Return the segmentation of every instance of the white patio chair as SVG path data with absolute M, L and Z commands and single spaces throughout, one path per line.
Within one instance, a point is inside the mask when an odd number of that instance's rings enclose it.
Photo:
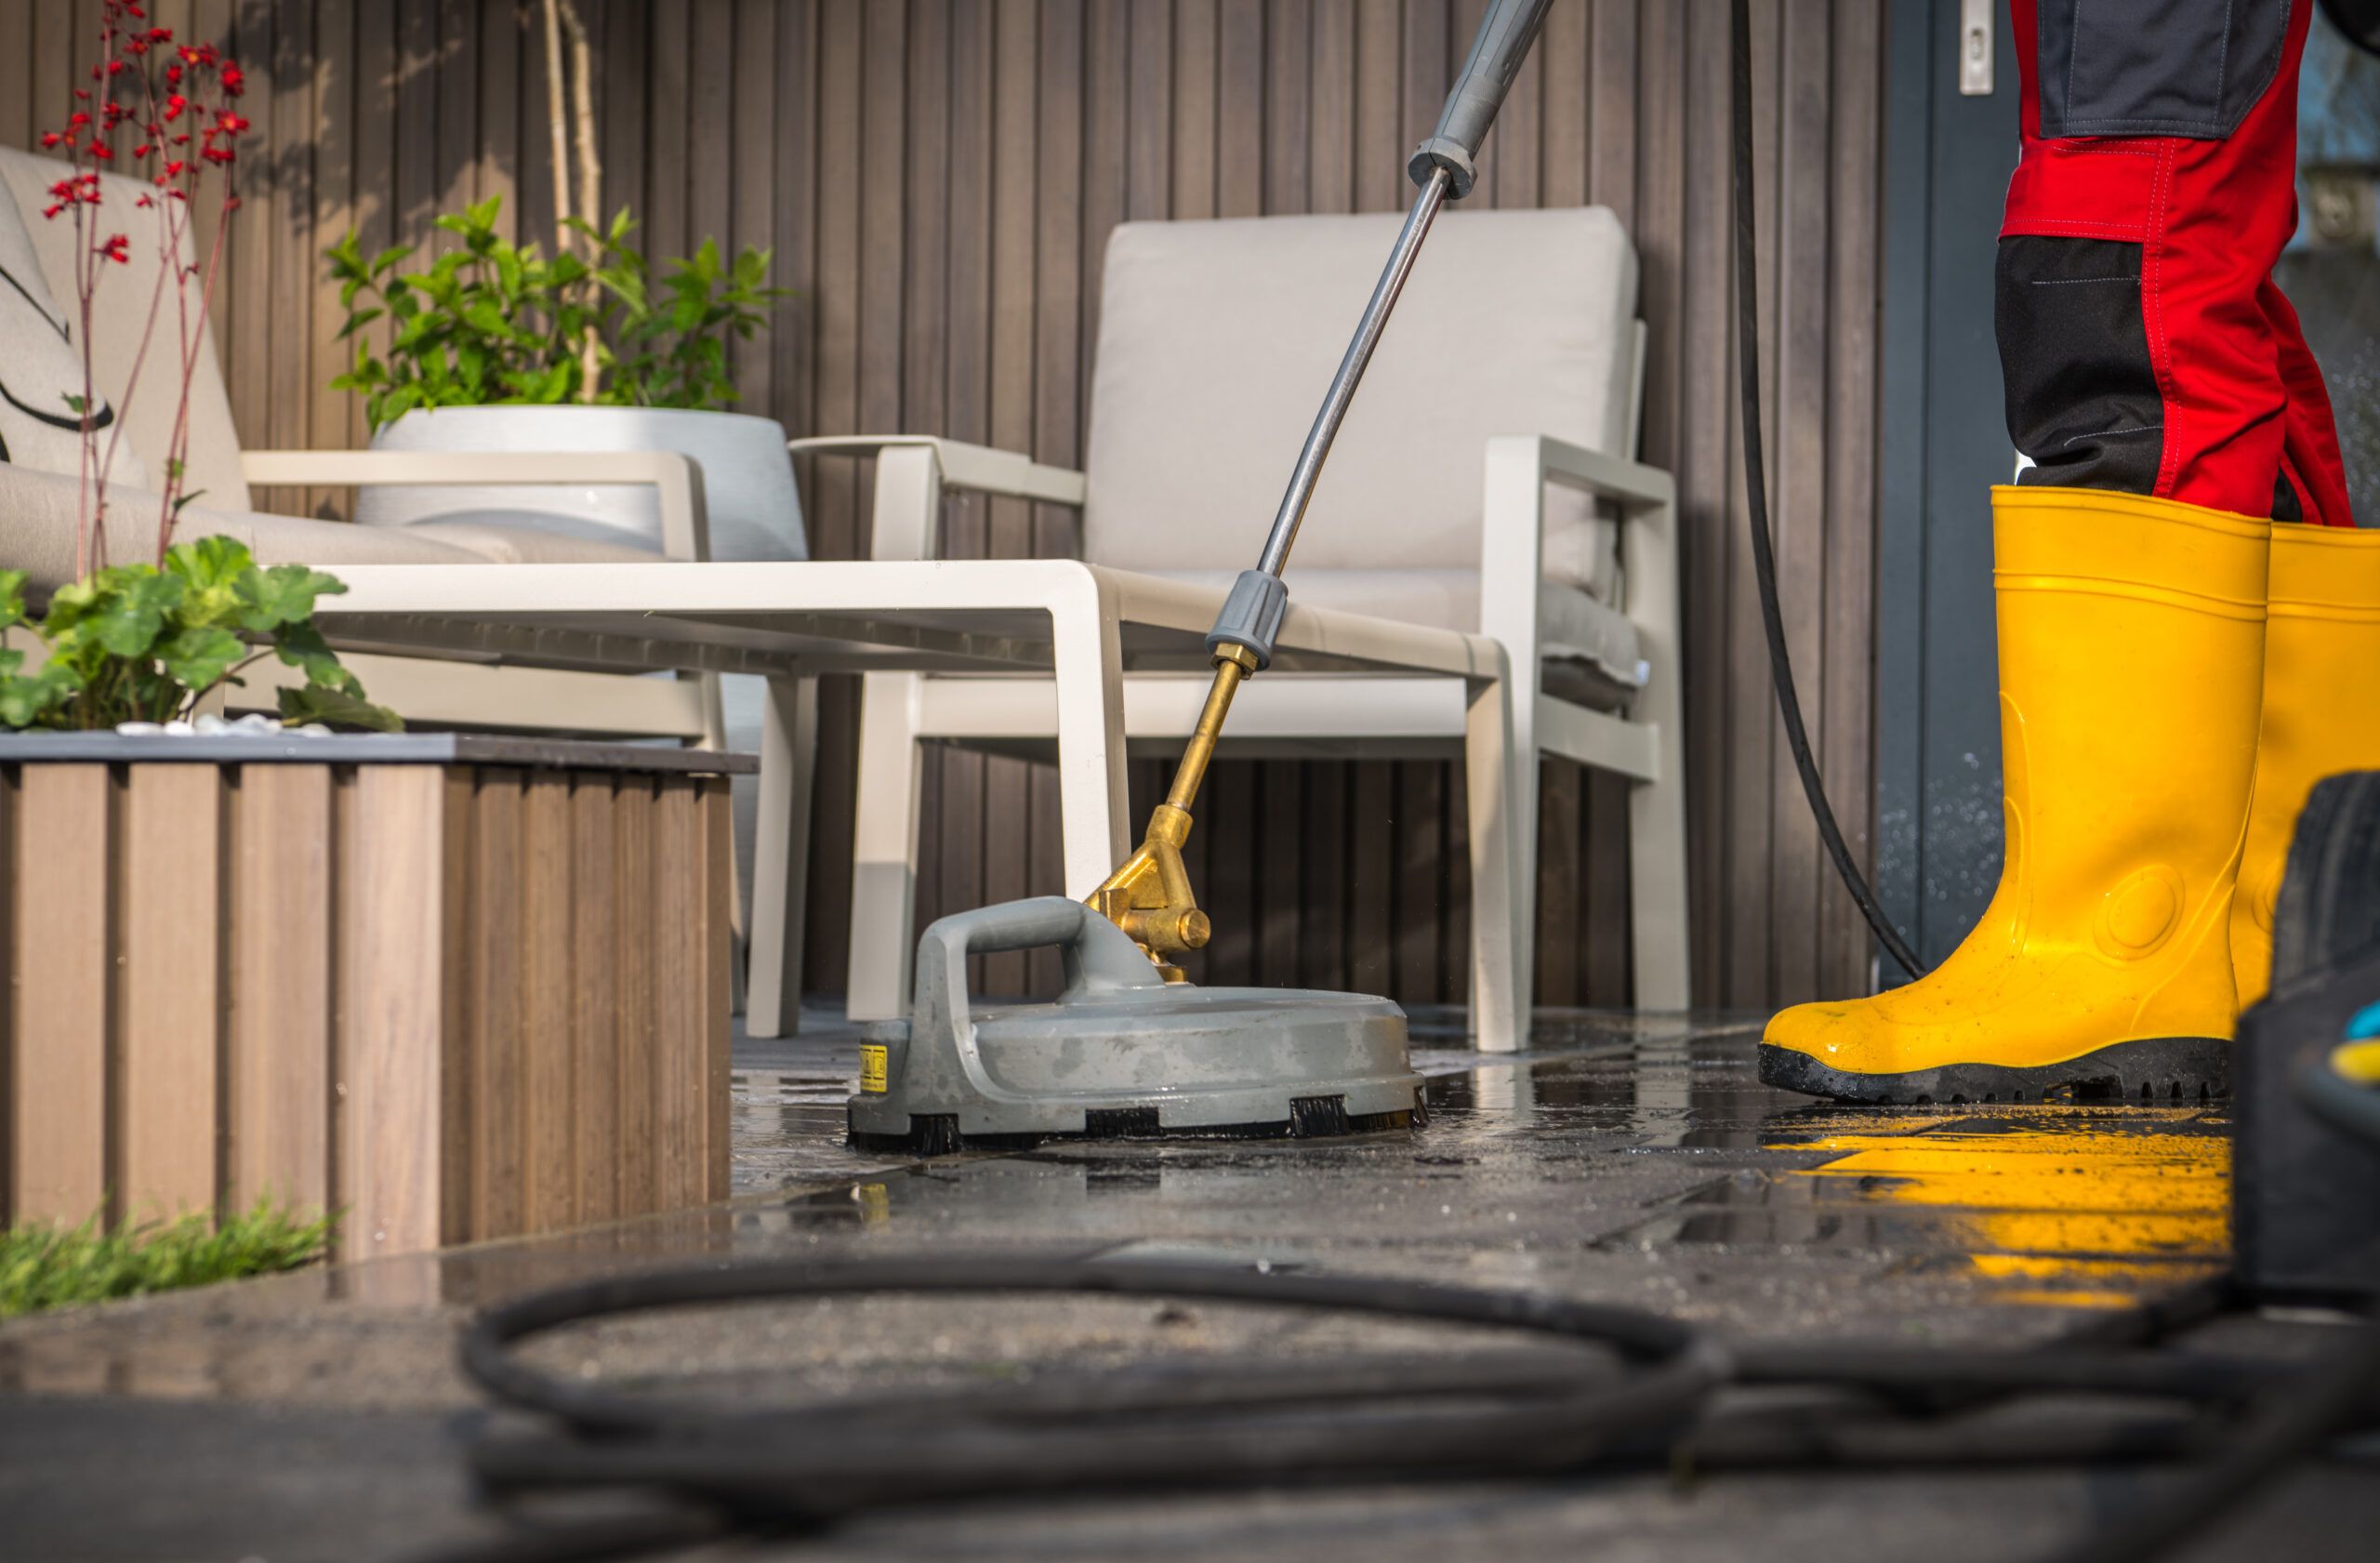
M 1677 560 L 1672 481 L 1633 456 L 1642 358 L 1633 249 L 1606 209 L 1453 214 L 1440 219 L 1339 438 L 1287 572 L 1291 602 L 1486 634 L 1502 643 L 1514 669 L 1538 669 L 1516 704 L 1507 790 L 1518 870 L 1507 876 L 1520 1013 L 1527 1014 L 1540 751 L 1630 777 L 1634 999 L 1644 1008 L 1684 1008 L 1688 993 Z M 873 547 L 878 560 L 930 557 L 941 495 L 952 489 L 1080 505 L 1086 561 L 1221 589 L 1255 559 L 1298 447 L 1401 219 L 1389 215 L 1125 224 L 1109 241 L 1091 394 L 1089 457 L 1079 481 L 1013 457 L 925 438 L 796 441 L 796 448 L 856 453 L 881 448 Z M 849 1008 L 857 1019 L 904 1012 L 918 843 L 917 778 L 921 743 L 945 742 L 1011 752 L 1048 743 L 1055 713 L 1046 680 L 881 673 L 867 676 L 863 705 Z M 1225 751 L 1377 758 L 1452 752 L 1466 729 L 1458 680 L 1274 671 L 1245 686 L 1223 738 Z M 1193 730 L 1207 676 L 1128 673 L 1122 693 L 1127 740 L 1170 751 Z
M 180 513 L 177 539 L 220 534 L 243 541 L 260 562 L 317 565 L 589 563 L 707 559 L 707 527 L 700 467 L 672 451 L 429 453 L 242 450 L 212 341 L 204 345 L 192 385 L 187 489 L 200 497 Z M 38 595 L 73 578 L 78 489 L 76 440 L 60 396 L 81 382 L 67 338 L 73 296 L 72 225 L 40 217 L 47 188 L 71 171 L 60 162 L 0 148 L 0 382 L 16 406 L 0 430 L 20 437 L 0 454 L 0 564 L 26 570 Z M 343 656 L 372 695 L 416 723 L 729 747 L 716 677 L 679 680 L 363 653 Z M 643 485 L 657 492 L 660 551 L 527 527 L 461 523 L 373 527 L 260 512 L 251 509 L 250 484 L 333 487 L 401 483 L 409 485 Z M 814 679 L 769 702 L 761 714 L 760 853 L 749 868 L 760 938 L 748 940 L 747 1027 L 761 1036 L 791 1029 L 799 991 Z M 144 484 L 168 445 L 174 408 L 170 348 L 152 343 L 145 379 L 128 404 L 110 410 L 125 423 L 125 447 L 111 495 L 109 558 L 117 563 L 150 557 L 160 501 Z M 137 242 L 125 267 L 112 267 L 90 341 L 98 385 L 122 387 L 133 364 L 159 261 Z M 269 662 L 250 670 L 248 688 L 226 693 L 228 709 L 273 709 L 274 679 L 293 675 Z M 143 184 L 107 177 L 101 210 L 132 229 Z M 738 904 L 736 932 L 746 934 L 748 918 Z

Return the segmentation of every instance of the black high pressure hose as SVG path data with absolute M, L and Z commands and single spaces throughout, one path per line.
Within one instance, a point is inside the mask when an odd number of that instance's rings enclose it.
M 1767 498 L 1762 433 L 1751 90 L 1751 53 L 1747 0 L 1733 0 L 1731 19 L 1731 82 L 1732 182 L 1741 432 L 1750 538 L 1775 699 L 1800 784 L 1822 841 L 1837 873 L 1880 945 L 1915 979 L 1928 969 L 1897 930 L 1851 855 L 1819 775 L 1802 711 L 1781 615 Z
M 912 1503 L 1101 1491 L 1181 1491 L 1297 1484 L 1553 1477 L 1594 1469 L 1990 1465 L 2193 1459 L 2199 1477 L 2176 1497 L 2124 1508 L 2055 1555 L 2056 1563 L 2148 1563 L 2346 1427 L 2373 1423 L 2380 1383 L 2380 1326 L 2360 1327 L 2348 1346 L 2307 1367 L 2134 1349 L 2216 1305 L 2213 1290 L 2143 1317 L 2141 1337 L 2017 1352 L 1909 1349 L 1888 1344 L 1724 1348 L 1690 1325 L 1626 1307 L 1377 1278 L 1009 1256 L 749 1263 L 601 1279 L 518 1298 L 482 1314 L 461 1344 L 464 1371 L 499 1403 L 549 1419 L 554 1431 L 483 1440 L 471 1456 L 483 1490 L 499 1500 L 544 1491 L 633 1489 L 654 1502 L 639 1511 L 535 1527 L 435 1555 L 445 1563 L 551 1563 L 645 1555 L 741 1530 L 800 1534 L 870 1510 Z M 1086 1376 L 783 1410 L 641 1397 L 538 1371 L 511 1353 L 513 1343 L 555 1329 L 650 1309 L 885 1292 L 1064 1294 L 1204 1300 L 1517 1330 L 1606 1352 L 1563 1366 L 1455 1357 L 1440 1361 L 1280 1361 Z M 1788 739 L 1831 856 L 1882 943 L 1913 972 L 1919 969 L 1850 861 L 1809 755 L 1778 612 L 1760 455 L 1752 237 L 1748 0 L 1732 0 L 1735 196 L 1746 474 L 1765 621 Z M 2068 1416 L 2057 1426 L 1962 1424 L 1961 1413 L 2015 1394 L 2080 1392 L 2175 1402 L 2195 1414 Z M 1717 1401 L 1729 1385 L 1793 1386 L 1833 1397 L 1828 1408 L 1731 1421 Z M 2377 1128 L 2364 1092 L 2334 1114 L 2356 1132 Z

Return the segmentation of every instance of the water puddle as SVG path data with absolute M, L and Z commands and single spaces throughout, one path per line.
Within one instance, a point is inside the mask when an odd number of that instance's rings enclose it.
M 1879 1248 L 1963 1265 L 1990 1283 L 1993 1301 L 2077 1306 L 2119 1306 L 2219 1269 L 2228 1258 L 2229 1145 L 2226 1123 L 2202 1111 L 2149 1109 L 2074 1110 L 2008 1108 L 1986 1114 L 1796 1114 L 1792 1129 L 1765 1137 L 1763 1149 L 1827 1157 L 1818 1164 L 1731 1179 L 1680 1200 L 1668 1235 L 1680 1242 Z

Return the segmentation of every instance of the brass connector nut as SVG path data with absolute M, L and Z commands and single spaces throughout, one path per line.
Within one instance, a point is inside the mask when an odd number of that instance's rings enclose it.
M 1248 647 L 1233 642 L 1224 642 L 1215 646 L 1212 651 L 1213 660 L 1218 664 L 1229 662 L 1240 667 L 1246 675 L 1252 676 L 1261 669 L 1256 654 Z

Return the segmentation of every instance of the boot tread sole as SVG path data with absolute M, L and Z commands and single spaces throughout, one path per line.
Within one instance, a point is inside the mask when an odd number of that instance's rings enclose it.
M 2229 1096 L 2231 1041 L 2214 1038 L 2162 1038 L 2127 1040 L 2058 1063 L 2028 1066 L 1964 1063 L 1896 1073 L 1858 1073 L 1836 1069 L 1807 1053 L 1764 1041 L 1759 1047 L 1759 1074 L 1764 1084 L 1856 1106 L 1990 1105 L 2076 1102 L 2186 1106 Z

